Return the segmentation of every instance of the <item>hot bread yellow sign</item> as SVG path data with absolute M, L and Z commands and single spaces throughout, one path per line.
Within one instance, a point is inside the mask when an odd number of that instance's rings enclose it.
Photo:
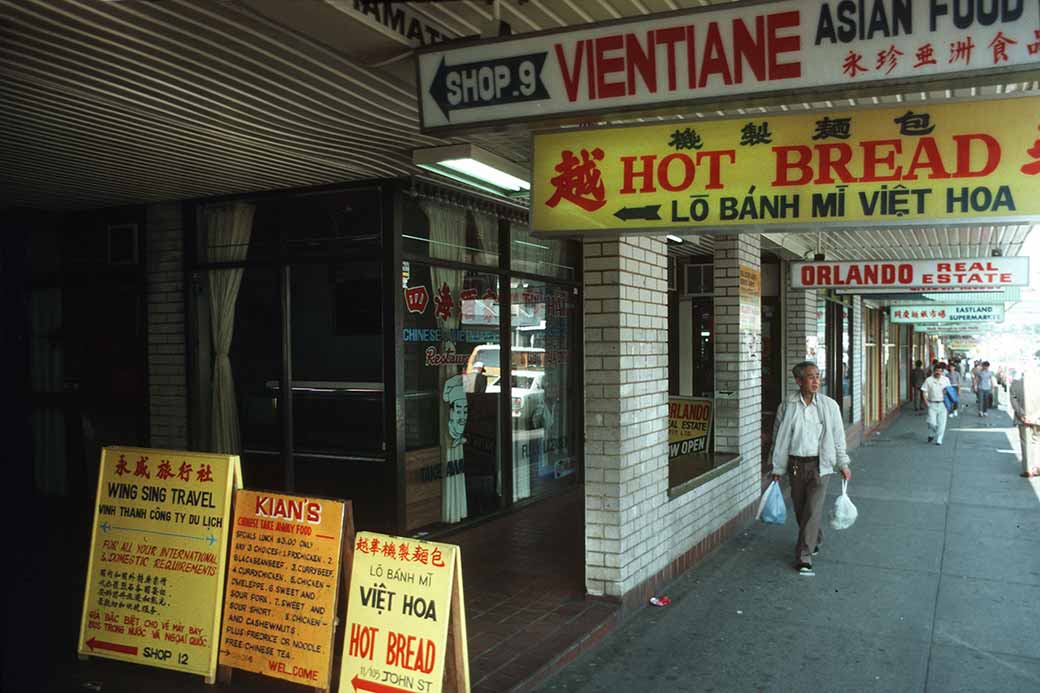
M 915 102 L 891 108 L 790 115 L 757 113 L 719 121 L 675 121 L 665 125 L 600 129 L 575 129 L 535 135 L 531 209 L 533 230 L 546 233 L 639 232 L 755 227 L 779 224 L 789 227 L 835 224 L 908 225 L 929 222 L 1029 221 L 1040 216 L 1040 97 L 1026 97 L 982 102 L 942 104 Z
M 457 546 L 366 532 L 357 534 L 351 576 L 339 690 L 375 693 L 437 693 L 443 689 L 450 620 L 459 619 L 453 625 L 453 661 L 456 670 L 454 684 L 468 691 L 468 664 L 466 660 L 465 622 L 462 592 L 461 560 Z

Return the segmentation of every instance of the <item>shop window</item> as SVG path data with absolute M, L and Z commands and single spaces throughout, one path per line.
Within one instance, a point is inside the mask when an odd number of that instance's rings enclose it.
M 418 201 L 410 198 L 404 198 L 405 223 L 403 230 L 403 253 L 410 257 L 436 259 L 492 267 L 497 267 L 499 263 L 499 218 L 489 211 L 476 211 L 451 204 L 444 204 L 431 200 Z
M 669 297 L 669 494 L 675 496 L 685 492 L 731 461 L 733 456 L 715 453 L 713 436 L 714 413 L 714 298 L 709 294 L 712 283 L 712 264 L 680 265 L 681 287 Z
M 528 227 L 512 223 L 510 233 L 511 270 L 560 279 L 574 280 L 577 276 L 577 258 L 579 246 L 574 242 L 533 237 Z
M 381 315 L 380 266 L 376 262 L 346 261 L 327 265 L 294 265 L 290 268 L 294 447 L 298 454 L 318 454 L 345 457 L 383 457 L 383 349 Z
M 578 441 L 574 435 L 578 402 L 568 394 L 576 391 L 575 341 L 577 308 L 576 289 L 530 280 L 513 280 L 511 291 L 511 371 L 509 387 L 512 436 L 512 495 L 514 501 L 547 494 L 573 480 L 578 464 Z M 489 383 L 489 389 L 504 387 L 500 379 Z
M 238 409 L 243 470 L 251 487 L 283 490 L 285 478 L 281 457 L 282 441 L 282 425 L 279 413 L 279 385 L 281 374 L 281 343 L 282 325 L 279 274 L 275 268 L 255 267 L 244 268 L 234 318 L 234 328 L 229 355 Z M 211 428 L 213 397 L 211 392 L 200 402 L 205 415 L 200 418 L 208 425 L 204 437 L 207 449 L 214 449 L 216 442 Z M 209 374 L 210 369 L 209 358 L 203 365 Z M 199 307 L 209 313 L 209 305 Z
M 405 393 L 404 427 L 406 434 L 405 531 L 452 523 L 493 512 L 503 504 L 500 465 L 499 426 L 502 396 L 499 320 L 499 281 L 497 275 L 409 261 L 402 265 L 403 300 L 405 305 L 403 340 Z M 462 212 L 432 219 L 430 224 L 462 222 Z

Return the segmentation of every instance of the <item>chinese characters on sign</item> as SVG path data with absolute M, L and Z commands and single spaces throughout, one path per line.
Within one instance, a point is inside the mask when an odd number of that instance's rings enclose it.
M 333 629 L 339 584 L 341 547 L 345 507 L 343 501 L 299 497 L 243 490 L 237 491 L 227 592 L 222 630 L 220 656 L 221 664 L 323 689 L 329 689 L 332 659 Z
M 697 127 L 677 130 L 673 124 L 535 133 L 531 208 L 533 230 L 577 234 L 590 231 L 660 231 L 720 226 L 758 229 L 766 225 L 818 228 L 820 224 L 868 223 L 873 226 L 907 225 L 928 222 L 983 220 L 1021 223 L 1040 218 L 1040 196 L 1034 194 L 1040 175 L 1040 98 L 1033 96 L 990 101 L 813 114 L 772 115 L 768 120 L 741 118 L 698 122 Z M 582 173 L 563 178 L 560 168 L 582 165 Z M 575 152 L 596 152 L 576 165 Z
M 134 448 L 108 447 L 103 450 L 78 650 L 81 654 L 101 656 L 209 676 L 214 675 L 217 657 L 216 638 L 223 591 L 225 555 L 232 481 L 237 465 L 237 456 Z
M 907 323 L 911 324 L 930 323 L 955 323 L 985 321 L 1001 322 L 1004 318 L 1004 308 L 1002 304 L 990 304 L 988 305 L 929 305 L 893 306 L 891 310 L 891 319 L 893 323 Z
M 339 690 L 394 691 L 436 693 L 442 690 L 447 652 L 449 624 L 452 628 L 454 648 L 461 648 L 452 660 L 457 678 L 468 689 L 468 668 L 462 588 L 461 560 L 457 546 L 364 532 L 357 535 L 350 584 L 351 591 L 346 619 Z

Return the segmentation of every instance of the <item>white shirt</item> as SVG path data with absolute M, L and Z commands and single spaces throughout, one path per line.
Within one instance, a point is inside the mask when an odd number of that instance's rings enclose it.
M 941 376 L 937 381 L 933 376 L 930 376 L 921 387 L 921 391 L 926 393 L 926 399 L 930 402 L 944 402 L 945 388 L 951 385 L 950 381 L 945 376 Z
M 822 420 L 815 395 L 809 405 L 805 404 L 803 396 L 799 395 L 798 400 L 799 407 L 789 413 L 794 417 L 789 455 L 804 457 L 818 456 L 820 451 L 820 441 L 823 430 Z

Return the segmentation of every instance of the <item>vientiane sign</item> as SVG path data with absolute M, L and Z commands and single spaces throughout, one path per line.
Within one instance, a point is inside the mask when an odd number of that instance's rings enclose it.
M 753 98 L 798 101 L 798 91 L 813 92 L 813 100 L 898 85 L 912 91 L 954 79 L 977 82 L 999 72 L 1007 83 L 1015 73 L 1032 71 L 1040 65 L 1040 4 L 1030 0 L 866 0 L 835 2 L 816 0 L 782 0 L 733 3 L 594 25 L 590 27 L 538 33 L 460 46 L 434 46 L 418 56 L 418 78 L 422 130 L 468 129 L 511 121 L 579 119 L 609 113 L 686 108 L 708 102 L 716 104 Z
M 977 287 L 1029 286 L 1029 257 L 995 257 L 991 258 L 952 260 L 867 261 L 835 262 L 797 262 L 791 264 L 791 287 L 804 289 L 823 288 L 889 288 L 896 292 L 905 289 L 936 286 L 953 287 L 970 290 Z
M 532 228 L 537 232 L 582 235 L 597 231 L 614 233 L 757 229 L 773 225 L 809 229 L 855 225 L 886 226 L 990 222 L 1021 223 L 1040 218 L 1040 97 L 1025 97 L 981 102 L 909 104 L 898 107 L 785 115 L 755 113 L 726 120 L 673 122 L 665 125 L 556 131 L 534 135 L 531 206 Z

